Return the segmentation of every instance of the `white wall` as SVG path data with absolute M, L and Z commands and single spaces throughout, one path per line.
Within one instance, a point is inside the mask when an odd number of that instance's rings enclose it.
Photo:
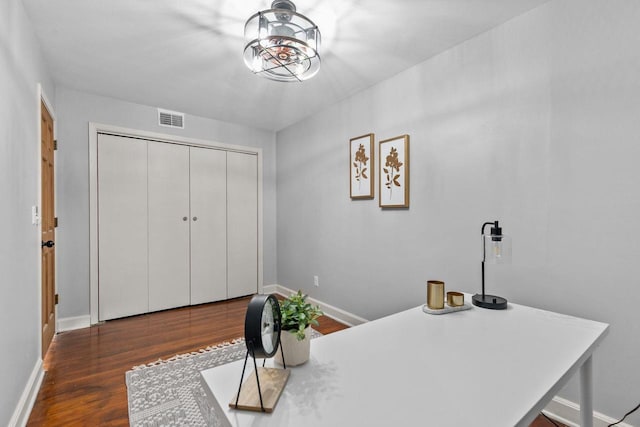
M 5 0 L 0 3 L 0 233 L 2 240 L 0 247 L 0 387 L 0 425 L 7 425 L 40 355 L 40 288 L 38 272 L 40 261 L 40 239 L 37 227 L 31 224 L 31 205 L 39 205 L 39 136 L 37 130 L 39 111 L 37 83 L 42 83 L 46 94 L 53 100 L 53 84 L 43 61 L 42 54 L 20 0 Z
M 60 318 L 90 315 L 89 288 L 89 186 L 88 123 L 92 122 L 167 134 L 171 134 L 217 142 L 263 148 L 264 248 L 264 284 L 274 283 L 276 278 L 275 197 L 275 133 L 190 115 L 185 116 L 185 130 L 180 130 L 157 126 L 157 111 L 156 107 L 135 104 L 58 87 L 56 93 L 56 110 L 58 117 L 58 142 L 57 160 L 58 181 L 57 194 L 59 225 L 57 232 L 57 245 L 58 291 L 60 298 L 58 313 Z
M 487 290 L 517 302 L 611 323 L 611 332 L 595 356 L 595 410 L 617 418 L 636 404 L 640 393 L 640 371 L 636 368 L 640 351 L 640 243 L 640 167 L 640 31 L 640 3 L 634 0 L 556 0 L 468 41 L 277 134 L 278 281 L 281 285 L 310 293 L 316 298 L 371 319 L 425 302 L 425 279 L 443 279 L 450 290 L 477 292 L 480 288 L 480 228 L 483 221 L 501 220 L 505 232 L 513 237 L 513 265 L 487 267 Z M 411 207 L 407 210 L 380 210 L 376 200 L 352 202 L 349 198 L 348 139 L 372 131 L 379 140 L 407 133 L 411 136 Z M 560 393 L 567 399 L 579 401 L 574 383 Z M 320 276 L 320 288 L 313 287 L 312 275 Z M 637 413 L 628 421 L 639 426 L 640 417 Z

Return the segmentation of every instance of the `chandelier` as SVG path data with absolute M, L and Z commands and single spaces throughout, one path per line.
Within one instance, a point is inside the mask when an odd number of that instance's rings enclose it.
M 319 72 L 320 64 L 319 48 L 321 36 L 318 28 L 313 22 L 303 15 L 296 12 L 296 8 L 293 2 L 288 0 L 274 0 L 270 9 L 259 12 L 249 18 L 245 25 L 245 38 L 244 61 L 248 68 L 256 74 L 273 80 L 286 82 L 307 80 Z

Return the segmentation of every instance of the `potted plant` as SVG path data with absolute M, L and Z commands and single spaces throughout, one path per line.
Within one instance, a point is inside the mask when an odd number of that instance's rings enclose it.
M 300 289 L 298 292 L 281 301 L 280 300 L 282 330 L 281 335 L 281 344 L 287 366 L 294 366 L 302 364 L 308 361 L 310 352 L 310 333 L 311 325 L 319 325 L 317 318 L 323 314 L 318 306 L 314 306 L 306 301 L 307 295 L 303 295 Z M 280 352 L 276 352 L 276 362 L 282 365 L 282 356 Z

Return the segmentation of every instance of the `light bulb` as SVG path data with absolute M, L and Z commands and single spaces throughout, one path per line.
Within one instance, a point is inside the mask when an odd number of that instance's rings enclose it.
M 493 254 L 495 258 L 501 258 L 502 256 L 502 245 L 500 241 L 492 241 L 492 248 Z

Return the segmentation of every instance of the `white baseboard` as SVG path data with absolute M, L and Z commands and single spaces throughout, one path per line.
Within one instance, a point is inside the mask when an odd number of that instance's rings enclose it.
M 319 306 L 326 316 L 345 324 L 349 326 L 356 326 L 368 322 L 368 320 L 356 315 L 313 298 L 309 296 L 308 301 L 315 305 Z M 297 292 L 277 284 L 263 286 L 263 293 L 276 293 L 284 296 L 288 296 Z
M 27 423 L 41 385 L 44 377 L 44 373 L 42 360 L 38 359 L 31 374 L 10 420 L 9 419 L 8 427 L 24 427 Z
M 79 329 L 90 327 L 90 315 L 84 315 L 82 316 L 78 316 L 58 319 L 57 324 L 57 332 L 61 332 Z
M 560 397 L 556 396 L 552 400 L 543 411 L 549 417 L 570 427 L 580 427 L 580 406 L 576 403 Z M 593 422 L 594 427 L 606 427 L 611 424 L 619 421 L 596 411 L 594 411 Z M 625 423 L 621 423 L 616 426 L 623 427 L 633 427 L 632 425 Z

